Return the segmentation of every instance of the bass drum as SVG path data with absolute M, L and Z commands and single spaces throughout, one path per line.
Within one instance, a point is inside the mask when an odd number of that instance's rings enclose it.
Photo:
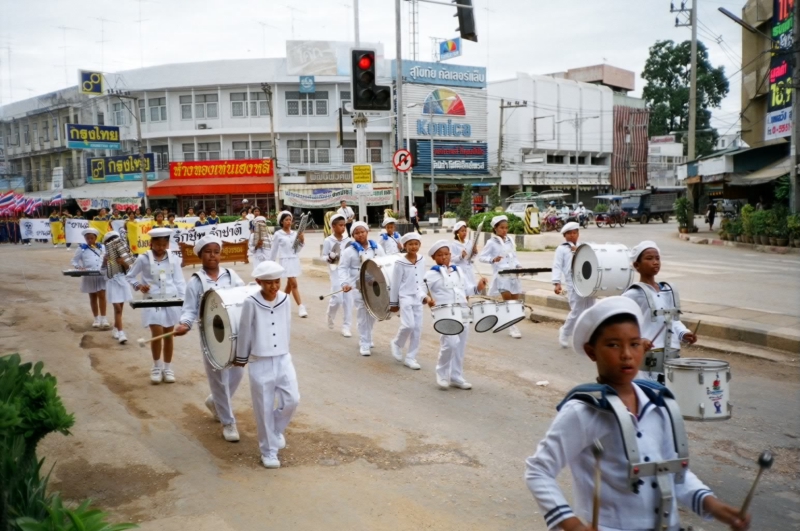
M 201 343 L 204 355 L 212 366 L 217 370 L 221 370 L 231 366 L 235 357 L 239 324 L 243 303 L 248 296 L 259 291 L 259 286 L 255 284 L 245 286 L 224 288 L 216 290 L 209 290 L 203 296 L 200 307 L 199 322 Z
M 612 296 L 621 295 L 633 284 L 634 272 L 630 262 L 630 251 L 625 245 L 617 243 L 609 243 L 601 244 L 587 243 L 578 246 L 574 253 L 572 264 L 572 280 L 576 293 L 582 297 Z
M 367 310 L 378 321 L 388 320 L 391 316 L 390 307 L 390 290 L 394 267 L 396 263 L 403 255 L 399 253 L 393 255 L 381 256 L 366 260 L 361 264 L 359 279 L 359 288 Z

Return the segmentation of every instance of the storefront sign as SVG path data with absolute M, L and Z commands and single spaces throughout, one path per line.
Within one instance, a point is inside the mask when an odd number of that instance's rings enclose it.
M 71 149 L 120 149 L 120 136 L 119 127 L 113 126 L 104 126 L 73 124 L 65 124 L 65 132 L 67 140 L 67 147 Z
M 271 177 L 275 174 L 271 159 L 249 159 L 247 160 L 227 160 L 180 162 L 170 162 L 170 179 L 189 178 L 218 177 Z
M 792 67 L 790 63 L 790 53 L 792 46 L 793 25 L 795 21 L 792 12 L 794 2 L 790 0 L 773 0 L 773 26 L 772 31 L 773 47 L 769 73 L 769 88 L 765 121 L 765 140 L 791 136 L 792 120 L 797 118 L 792 116 L 792 98 L 795 97 L 792 87 L 793 79 Z
M 95 183 L 129 181 L 141 181 L 141 158 L 137 155 L 129 155 L 127 156 L 117 156 L 111 157 L 89 158 L 87 166 L 87 183 Z M 153 153 L 146 153 L 144 161 L 144 169 L 146 173 L 148 182 L 156 179 L 155 164 L 155 159 Z
M 488 164 L 488 151 L 487 144 L 482 142 L 474 143 L 439 141 L 434 141 L 434 172 L 446 174 L 466 174 L 473 175 L 489 173 Z M 431 156 L 430 143 L 419 141 L 417 145 L 417 164 L 414 169 L 414 173 L 418 176 L 422 174 L 426 175 L 430 174 Z
M 299 92 L 305 94 L 315 94 L 315 76 L 299 76 Z
M 140 199 L 137 197 L 133 198 L 127 197 L 119 197 L 121 198 L 103 199 L 77 199 L 75 200 L 81 210 L 84 212 L 91 210 L 97 210 L 104 208 L 108 210 L 111 208 L 116 208 L 121 211 L 126 210 L 129 208 L 138 209 L 140 205 Z
M 663 135 L 661 136 L 654 136 L 649 139 L 650 144 L 667 143 L 675 143 L 677 138 L 673 135 Z
M 342 189 L 338 190 L 329 190 L 324 193 L 315 193 L 311 195 L 290 190 L 283 190 L 284 202 L 289 206 L 307 209 L 317 209 L 338 207 L 342 200 L 350 202 L 357 202 L 360 198 L 365 200 L 368 206 L 375 206 L 392 205 L 393 199 L 394 189 L 388 189 L 372 190 L 371 195 L 356 196 L 352 189 Z
M 462 42 L 461 38 L 453 38 L 455 39 L 446 40 L 439 43 L 439 60 L 442 61 L 458 57 L 462 55 Z
M 404 79 L 411 83 L 480 88 L 487 88 L 486 67 L 474 67 L 440 63 L 435 63 L 403 60 L 402 65 Z M 395 77 L 395 62 L 392 60 L 392 76 Z
M 245 264 L 249 263 L 248 256 L 248 241 L 237 243 L 223 242 L 221 250 L 220 262 L 240 262 Z M 189 265 L 199 265 L 203 261 L 194 253 L 194 249 L 192 245 L 180 243 L 180 253 L 182 257 L 181 267 L 185 267 Z
M 81 94 L 99 96 L 104 93 L 103 86 L 103 76 L 102 72 L 79 71 L 79 81 Z
M 343 171 L 331 171 L 327 172 L 306 172 L 307 183 L 312 184 L 346 183 L 351 182 L 352 177 L 351 172 Z

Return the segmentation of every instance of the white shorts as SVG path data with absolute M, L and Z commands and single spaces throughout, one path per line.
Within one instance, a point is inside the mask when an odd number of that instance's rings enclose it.
M 148 308 L 141 309 L 143 327 L 147 328 L 151 325 L 156 325 L 164 327 L 171 327 L 177 325 L 180 319 L 182 307 L 178 306 L 170 306 L 172 307 Z
M 302 276 L 300 261 L 299 257 L 295 256 L 294 257 L 280 258 L 280 264 L 285 270 L 285 272 L 282 276 L 282 278 L 296 278 Z
M 505 291 L 514 294 L 518 294 L 522 293 L 520 281 L 518 277 L 514 275 L 502 275 L 496 274 L 492 280 L 488 294 L 491 296 L 496 296 L 500 295 L 500 292 Z

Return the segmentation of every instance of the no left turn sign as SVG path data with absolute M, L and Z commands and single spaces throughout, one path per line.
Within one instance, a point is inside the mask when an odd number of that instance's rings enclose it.
M 412 154 L 406 149 L 398 149 L 393 156 L 393 165 L 396 170 L 400 172 L 407 172 L 411 170 L 413 163 Z

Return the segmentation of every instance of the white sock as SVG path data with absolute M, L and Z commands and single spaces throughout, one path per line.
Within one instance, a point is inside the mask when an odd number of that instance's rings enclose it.
M 165 371 L 166 370 L 171 370 L 171 363 L 164 363 L 163 367 Z
M 154 360 L 154 367 L 158 368 L 162 368 L 162 364 L 161 360 Z

